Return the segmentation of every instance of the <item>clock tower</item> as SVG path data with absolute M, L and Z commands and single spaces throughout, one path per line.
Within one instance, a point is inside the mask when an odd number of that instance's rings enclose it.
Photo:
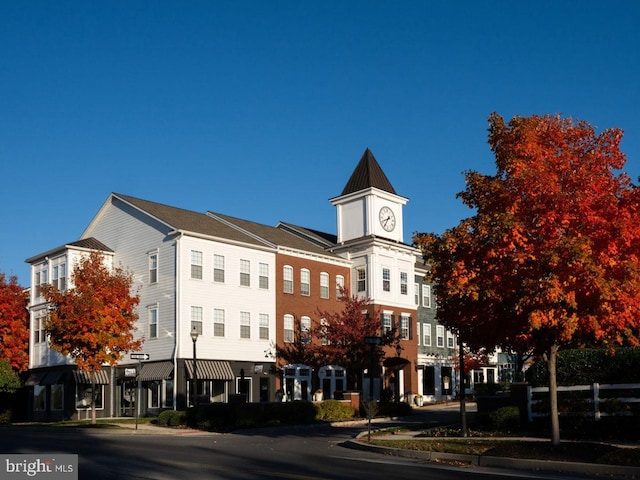
M 340 196 L 330 199 L 331 203 L 337 207 L 337 239 L 339 244 L 358 238 L 374 236 L 384 238 L 398 242 L 403 242 L 402 206 L 407 203 L 408 199 L 397 194 L 370 150 L 367 148 L 343 190 Z
M 350 293 L 359 297 L 366 297 L 370 302 L 367 308 L 368 314 L 380 314 L 380 333 L 396 330 L 399 341 L 399 352 L 388 346 L 385 355 L 396 363 L 385 365 L 384 381 L 385 388 L 393 388 L 398 396 L 419 390 L 416 370 L 411 366 L 416 364 L 418 333 L 416 329 L 417 308 L 415 301 L 415 265 L 420 253 L 418 249 L 403 242 L 403 219 L 402 210 L 408 199 L 397 194 L 370 150 L 367 148 L 340 195 L 329 200 L 337 209 L 337 241 L 330 251 L 352 261 Z

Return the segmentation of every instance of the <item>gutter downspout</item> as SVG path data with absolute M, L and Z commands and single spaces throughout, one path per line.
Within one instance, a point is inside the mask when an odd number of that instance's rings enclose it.
M 173 409 L 177 411 L 178 383 L 177 385 L 178 375 L 178 364 L 177 360 L 180 353 L 179 347 L 180 343 L 180 310 L 178 307 L 180 303 L 181 293 L 181 284 L 180 280 L 181 276 L 180 247 L 180 243 L 181 235 L 179 235 L 174 242 L 175 268 L 175 289 L 174 308 L 175 312 L 174 319 L 175 340 L 173 356 L 174 379 L 173 394 Z

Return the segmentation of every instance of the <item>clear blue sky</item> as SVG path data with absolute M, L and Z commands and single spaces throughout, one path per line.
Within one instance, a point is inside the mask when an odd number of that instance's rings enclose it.
M 486 143 L 488 114 L 495 111 L 505 116 L 557 113 L 589 121 L 599 129 L 618 126 L 626 132 L 622 147 L 629 157 L 626 169 L 635 180 L 640 173 L 640 3 L 636 1 L 468 1 L 464 2 L 320 1 L 35 1 L 0 1 L 0 153 L 3 203 L 0 212 L 0 272 L 18 275 L 21 285 L 29 285 L 26 258 L 77 239 L 112 191 L 197 211 L 212 210 L 272 225 L 281 220 L 335 233 L 335 212 L 328 199 L 339 195 L 364 150 L 369 146 L 398 193 L 411 199 L 404 209 L 405 242 L 414 231 L 442 232 L 471 214 L 454 196 L 464 188 L 463 170 L 494 173 L 494 159 Z

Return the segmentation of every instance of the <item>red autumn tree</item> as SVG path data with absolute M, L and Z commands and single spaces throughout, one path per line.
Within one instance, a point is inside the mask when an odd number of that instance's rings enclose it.
M 5 273 L 0 273 L 0 359 L 6 359 L 14 370 L 18 372 L 25 371 L 28 367 L 29 326 L 28 303 L 28 295 L 25 289 L 18 284 L 17 277 L 12 276 L 7 280 Z
M 490 116 L 489 143 L 496 157 L 497 172 L 493 177 L 470 171 L 466 175 L 466 190 L 458 196 L 477 213 L 441 235 L 419 234 L 415 238 L 432 267 L 438 298 L 438 317 L 448 328 L 461 329 L 465 342 L 476 348 L 499 345 L 519 352 L 532 351 L 545 359 L 549 368 L 552 444 L 560 442 L 555 367 L 559 349 L 597 343 L 612 348 L 616 345 L 637 345 L 640 325 L 640 193 L 622 170 L 626 160 L 619 147 L 622 136 L 620 129 L 609 129 L 597 134 L 588 122 L 552 116 L 515 117 L 507 125 L 497 113 Z
M 465 347 L 463 357 L 464 375 L 467 375 L 471 372 L 489 364 L 489 357 L 484 348 L 478 352 L 471 351 L 468 347 Z M 451 358 L 452 363 L 454 363 L 454 367 L 456 371 L 460 371 L 460 366 L 459 357 L 456 356 Z
M 92 380 L 92 391 L 95 392 L 95 372 L 99 371 L 104 364 L 115 365 L 126 352 L 140 350 L 142 341 L 134 339 L 135 323 L 138 317 L 136 310 L 139 300 L 138 294 L 132 294 L 132 276 L 121 268 L 110 268 L 101 253 L 95 251 L 82 259 L 74 266 L 71 281 L 72 288 L 60 292 L 54 285 L 43 286 L 43 295 L 50 304 L 50 312 L 45 328 L 48 335 L 51 348 L 71 357 L 76 363 L 79 369 L 89 373 Z M 91 402 L 92 414 L 92 423 L 95 423 L 95 394 Z
M 284 364 L 302 364 L 317 367 L 316 349 L 312 344 L 313 339 L 311 331 L 304 331 L 302 327 L 299 319 L 294 319 L 294 336 L 292 341 L 288 341 L 282 344 L 276 346 L 276 356 Z
M 381 340 L 379 347 L 374 349 L 374 364 L 379 366 L 384 356 L 383 347 L 399 343 L 396 327 L 386 332 L 381 332 L 381 318 L 379 310 L 370 311 L 370 299 L 350 295 L 345 289 L 340 299 L 344 306 L 343 310 L 339 312 L 319 311 L 318 316 L 321 320 L 312 330 L 312 336 L 316 339 L 310 346 L 319 365 L 340 365 L 346 368 L 349 388 L 360 388 L 359 380 L 364 370 L 369 368 L 371 364 L 371 346 L 365 342 L 365 337 L 371 337 L 380 336 Z

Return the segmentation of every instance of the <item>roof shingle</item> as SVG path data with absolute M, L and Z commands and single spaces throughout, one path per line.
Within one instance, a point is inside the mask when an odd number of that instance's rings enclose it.
M 393 194 L 397 194 L 395 190 L 373 155 L 371 151 L 367 148 L 355 169 L 344 188 L 341 194 L 342 196 L 369 188 L 374 187 Z

